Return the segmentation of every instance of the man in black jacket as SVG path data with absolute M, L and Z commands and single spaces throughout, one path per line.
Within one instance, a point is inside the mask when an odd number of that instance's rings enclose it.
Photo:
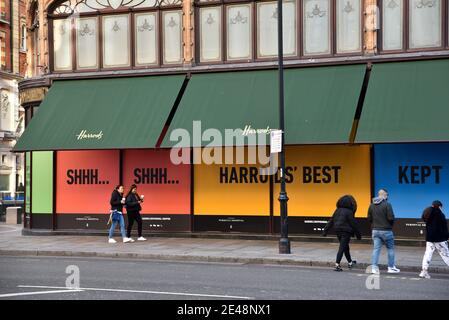
M 392 206 L 388 201 L 388 192 L 384 189 L 380 189 L 378 192 L 378 197 L 374 198 L 373 201 L 368 210 L 368 220 L 372 227 L 372 236 L 374 247 L 372 257 L 372 273 L 377 274 L 379 273 L 378 263 L 382 245 L 385 244 L 388 251 L 388 273 L 398 273 L 401 271 L 395 265 L 394 238 L 393 230 L 394 219 L 395 219 Z
M 361 234 L 359 230 L 354 216 L 357 206 L 355 199 L 349 195 L 345 195 L 338 200 L 336 210 L 324 229 L 323 236 L 327 235 L 329 229 L 333 227 L 337 235 L 340 244 L 336 259 L 335 271 L 342 271 L 340 263 L 344 254 L 348 262 L 348 267 L 352 268 L 356 261 L 351 258 L 349 245 L 351 237 L 352 236 L 356 235 L 357 239 L 361 240 Z
M 438 199 L 432 202 L 432 206 L 425 209 L 421 218 L 426 222 L 426 251 L 423 258 L 422 265 L 422 270 L 419 276 L 422 278 L 430 278 L 428 270 L 432 257 L 434 251 L 437 250 L 445 263 L 449 266 L 449 251 L 447 242 L 449 235 L 446 218 L 441 209 L 443 205 Z

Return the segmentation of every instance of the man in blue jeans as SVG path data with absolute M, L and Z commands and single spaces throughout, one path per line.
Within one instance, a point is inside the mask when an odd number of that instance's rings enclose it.
M 374 198 L 373 201 L 368 210 L 368 220 L 372 226 L 372 236 L 374 247 L 372 257 L 372 274 L 380 274 L 378 266 L 379 258 L 383 243 L 386 245 L 388 252 L 388 273 L 398 273 L 401 271 L 395 265 L 394 238 L 393 232 L 392 230 L 395 218 L 391 204 L 387 201 L 388 197 L 388 192 L 384 189 L 380 189 L 378 192 L 378 197 Z

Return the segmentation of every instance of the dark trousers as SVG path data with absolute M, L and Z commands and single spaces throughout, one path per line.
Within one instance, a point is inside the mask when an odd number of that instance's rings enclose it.
M 337 237 L 339 241 L 340 244 L 336 259 L 336 263 L 340 264 L 341 261 L 344 254 L 348 262 L 352 261 L 350 253 L 350 249 L 349 245 L 351 238 L 351 234 L 347 232 L 337 232 Z
M 127 232 L 127 237 L 130 238 L 131 236 L 131 231 L 135 220 L 136 222 L 137 220 L 138 228 L 138 237 L 141 237 L 142 235 L 142 220 L 141 216 L 139 212 L 127 212 L 128 221 Z

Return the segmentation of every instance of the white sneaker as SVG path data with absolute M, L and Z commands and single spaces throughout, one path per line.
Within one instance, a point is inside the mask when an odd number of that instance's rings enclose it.
M 419 275 L 420 278 L 430 279 L 431 277 L 428 272 L 428 271 L 423 270 Z
M 123 237 L 123 243 L 132 242 L 132 239 L 130 238 L 125 237 L 124 239 Z
M 118 242 L 112 238 L 109 238 L 108 243 L 113 244 L 114 244 Z
M 146 241 L 147 239 L 143 237 L 140 237 L 136 240 L 141 241 Z
M 391 268 L 389 266 L 388 269 L 388 273 L 400 273 L 400 269 L 399 269 L 395 266 Z
M 380 273 L 380 271 L 378 267 L 372 266 L 371 272 L 372 274 L 376 274 L 379 275 Z

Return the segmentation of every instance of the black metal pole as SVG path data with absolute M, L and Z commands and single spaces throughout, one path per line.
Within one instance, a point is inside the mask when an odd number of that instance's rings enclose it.
M 280 205 L 281 231 L 281 237 L 279 243 L 279 254 L 291 254 L 290 246 L 290 242 L 288 238 L 287 203 L 288 199 L 286 191 L 285 170 L 285 149 L 284 110 L 284 87 L 283 64 L 283 0 L 278 0 L 278 58 L 279 80 L 279 120 L 280 130 L 282 130 L 282 147 L 280 155 L 281 167 L 280 172 L 281 184 L 281 188 L 279 197 Z

